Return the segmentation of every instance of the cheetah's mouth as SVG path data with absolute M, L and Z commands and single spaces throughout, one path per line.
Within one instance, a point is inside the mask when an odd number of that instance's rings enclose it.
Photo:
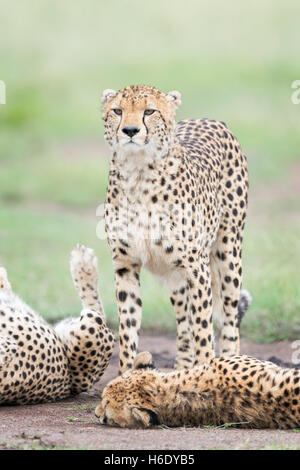
M 149 144 L 149 140 L 146 138 L 144 142 L 139 143 L 135 141 L 131 138 L 131 139 L 124 143 L 123 145 L 129 146 L 127 145 L 133 145 L 139 147 L 143 147 Z

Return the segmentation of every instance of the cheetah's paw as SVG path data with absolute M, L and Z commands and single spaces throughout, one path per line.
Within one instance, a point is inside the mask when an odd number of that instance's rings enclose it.
M 72 251 L 70 261 L 71 273 L 74 281 L 82 278 L 83 277 L 88 278 L 90 282 L 98 282 L 98 263 L 96 255 L 94 253 L 93 249 L 86 247 L 83 245 L 78 244 Z

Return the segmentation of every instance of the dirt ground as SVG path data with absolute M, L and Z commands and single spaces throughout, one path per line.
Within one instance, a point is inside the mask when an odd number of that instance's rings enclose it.
M 117 375 L 118 351 L 116 346 L 112 360 L 105 374 L 100 382 L 96 384 L 90 392 L 57 403 L 28 406 L 0 407 L 0 450 L 11 449 L 92 449 L 115 450 L 159 449 L 184 450 L 223 449 L 300 449 L 300 430 L 283 431 L 263 430 L 241 430 L 230 427 L 222 428 L 180 428 L 172 429 L 160 427 L 144 430 L 130 430 L 108 427 L 100 425 L 94 415 L 94 409 L 99 400 L 101 392 L 106 383 Z M 140 340 L 140 350 L 150 350 L 153 354 L 156 366 L 160 368 L 171 368 L 175 357 L 175 338 L 171 336 L 157 336 L 143 335 Z M 293 350 L 290 343 L 284 342 L 260 345 L 242 341 L 241 352 L 265 359 L 275 356 L 282 361 L 290 363 Z

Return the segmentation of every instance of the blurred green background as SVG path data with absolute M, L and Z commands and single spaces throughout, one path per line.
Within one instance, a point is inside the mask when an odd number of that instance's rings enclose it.
M 111 260 L 107 242 L 96 237 L 96 207 L 104 201 L 108 170 L 109 151 L 103 140 L 103 128 L 100 117 L 100 93 L 105 88 L 120 88 L 133 84 L 151 84 L 166 92 L 175 89 L 182 91 L 183 103 L 178 112 L 178 118 L 207 117 L 225 121 L 238 138 L 248 157 L 250 178 L 250 204 L 244 243 L 244 285 L 253 295 L 253 303 L 242 327 L 243 335 L 259 342 L 297 338 L 300 333 L 300 105 L 291 104 L 292 82 L 299 79 L 300 5 L 297 0 L 240 2 L 232 0 L 188 1 L 86 0 L 15 1 L 0 1 L 0 79 L 6 82 L 7 104 L 0 107 L 0 262 L 6 266 L 15 289 L 47 319 L 52 320 L 80 312 L 80 304 L 70 279 L 68 263 L 70 250 L 79 241 L 94 248 L 99 257 L 102 295 L 110 325 L 117 325 L 117 316 Z M 144 308 L 143 327 L 175 332 L 175 318 L 166 292 L 150 274 L 144 273 L 142 279 Z

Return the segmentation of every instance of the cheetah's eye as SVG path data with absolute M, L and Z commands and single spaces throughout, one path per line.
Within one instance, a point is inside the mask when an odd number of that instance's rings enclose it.
M 122 110 L 119 108 L 114 108 L 113 110 L 115 114 L 120 116 L 121 114 L 122 116 Z
M 151 115 L 156 111 L 153 109 L 147 109 L 144 111 L 144 115 L 148 115 L 147 116 Z

